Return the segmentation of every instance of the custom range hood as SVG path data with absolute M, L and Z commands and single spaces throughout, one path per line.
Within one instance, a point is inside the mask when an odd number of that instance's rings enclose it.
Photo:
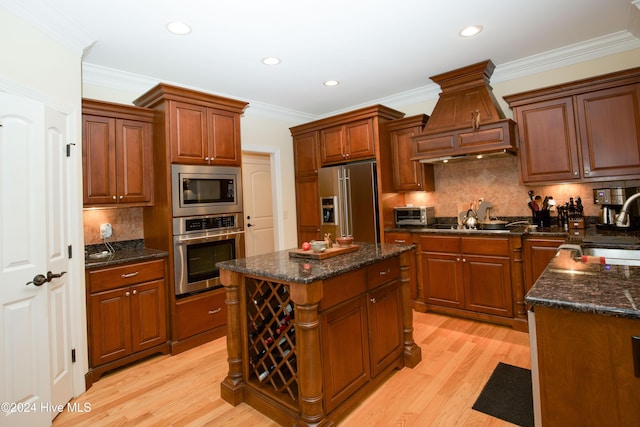
M 495 68 L 491 59 L 429 78 L 439 85 L 442 91 L 438 101 L 422 133 L 413 137 L 413 159 L 424 163 L 433 163 L 483 158 L 516 154 L 516 134 L 514 121 L 506 118 L 492 91 L 489 80 Z

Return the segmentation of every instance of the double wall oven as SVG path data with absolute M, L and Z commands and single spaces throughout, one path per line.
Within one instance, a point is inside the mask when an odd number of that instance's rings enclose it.
M 220 287 L 219 270 L 216 266 L 217 262 L 244 257 L 244 233 L 242 207 L 241 171 L 239 167 L 172 165 L 172 196 L 174 271 L 175 294 L 177 298 Z

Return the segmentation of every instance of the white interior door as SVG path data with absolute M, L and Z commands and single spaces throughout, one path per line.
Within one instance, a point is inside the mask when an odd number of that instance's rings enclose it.
M 243 163 L 242 167 L 243 183 L 245 239 L 246 255 L 250 256 L 273 252 L 275 245 L 274 217 L 271 167 L 270 155 L 251 153 L 243 153 Z
M 66 169 L 61 158 L 67 126 L 64 117 L 46 110 L 43 104 L 18 96 L 0 93 L 0 347 L 0 366 L 2 377 L 0 392 L 0 426 L 49 426 L 57 411 L 51 409 L 55 398 L 66 395 L 67 402 L 72 394 L 68 326 L 68 275 L 46 281 L 48 271 L 55 275 L 68 269 L 66 257 L 67 227 L 63 226 L 66 208 Z

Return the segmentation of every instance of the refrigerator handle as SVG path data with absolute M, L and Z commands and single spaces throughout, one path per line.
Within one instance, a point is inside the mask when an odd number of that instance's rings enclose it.
M 351 192 L 350 171 L 347 167 L 344 170 L 344 222 L 344 226 L 343 235 L 352 236 L 352 203 Z
M 348 223 L 346 213 L 346 202 L 347 204 L 345 188 L 346 173 L 344 168 L 339 168 L 337 172 L 338 172 L 338 203 L 336 208 L 339 212 L 340 221 L 339 228 L 339 233 L 342 235 L 346 235 L 346 231 L 348 227 Z M 336 237 L 341 237 L 339 236 L 333 236 Z

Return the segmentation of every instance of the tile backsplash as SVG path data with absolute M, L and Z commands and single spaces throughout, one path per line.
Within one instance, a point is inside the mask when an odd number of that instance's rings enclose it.
M 434 171 L 436 188 L 435 192 L 419 192 L 407 193 L 405 197 L 406 204 L 434 206 L 436 217 L 456 217 L 459 212 L 468 209 L 471 202 L 477 202 L 480 197 L 491 203 L 493 207 L 490 212 L 492 217 L 510 217 L 531 216 L 531 211 L 527 205 L 529 199 L 528 191 L 532 190 L 541 197 L 552 196 L 558 205 L 562 205 L 571 198 L 581 197 L 585 216 L 599 216 L 600 206 L 593 203 L 593 189 L 612 187 L 640 187 L 640 181 L 599 182 L 587 184 L 560 184 L 527 186 L 520 184 L 517 157 L 508 157 L 466 161 L 448 164 L 436 165 Z
M 107 240 L 111 242 L 143 239 L 143 208 L 122 208 L 112 209 L 85 209 L 83 212 L 83 220 L 85 245 L 104 243 L 100 237 L 100 224 L 111 223 L 113 231 L 112 237 Z

